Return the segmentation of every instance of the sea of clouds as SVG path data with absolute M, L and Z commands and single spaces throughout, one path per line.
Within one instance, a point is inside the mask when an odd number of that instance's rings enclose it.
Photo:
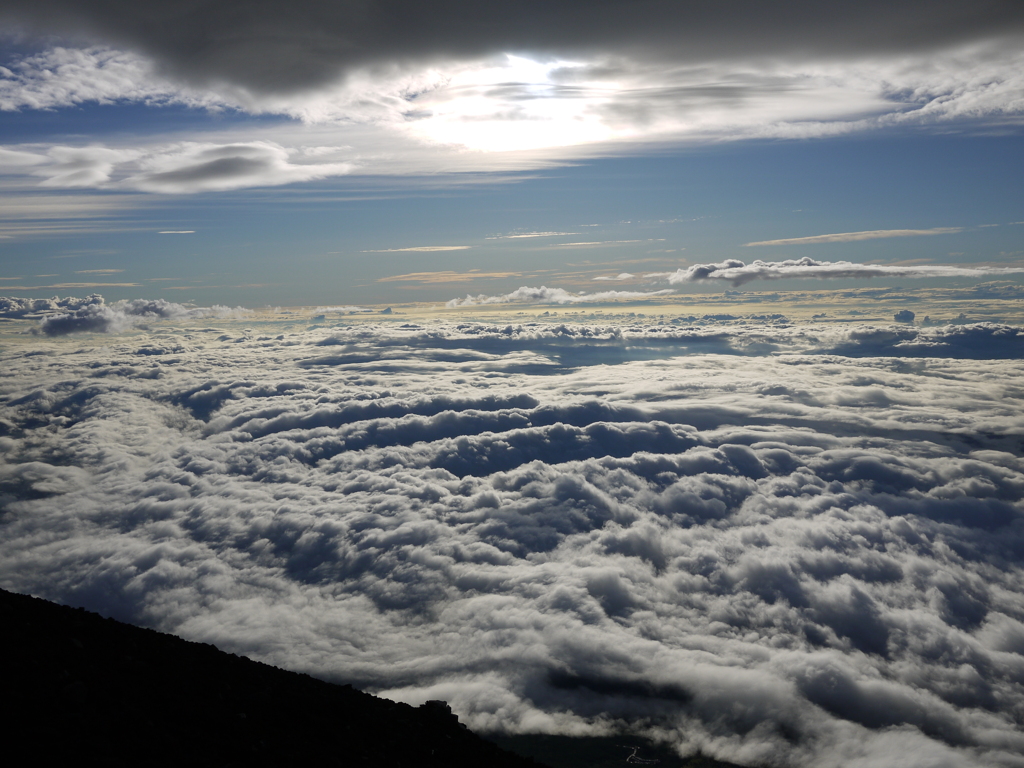
M 431 323 L 351 319 L 326 328 L 291 322 L 209 320 L 170 314 L 163 325 L 104 335 L 54 335 L 7 331 L 0 362 L 0 586 L 91 609 L 412 703 L 444 698 L 470 727 L 484 731 L 601 734 L 624 728 L 742 763 L 782 766 L 1023 766 L 1024 745 L 1024 332 L 1012 326 L 982 324 L 925 328 L 787 324 L 781 317 L 606 325 Z M 83 309 L 55 307 L 44 324 Z

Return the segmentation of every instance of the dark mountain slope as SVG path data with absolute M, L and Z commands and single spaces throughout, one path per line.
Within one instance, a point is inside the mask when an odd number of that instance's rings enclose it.
M 504 751 L 465 729 L 443 704 L 433 703 L 416 708 L 219 651 L 215 647 L 120 623 L 91 613 L 0 590 L 0 648 L 4 654 L 3 695 L 13 714 L 4 717 L 7 751 L 32 756 L 24 764 L 46 765 L 157 766 L 366 766 L 536 768 L 541 764 Z
M 629 756 L 658 759 L 661 768 L 740 768 L 700 756 L 680 758 L 668 749 L 635 737 L 582 738 L 530 735 L 498 738 L 509 752 L 465 729 L 443 702 L 431 702 L 416 708 L 220 651 L 212 646 L 106 619 L 94 613 L 0 590 L 0 651 L 3 663 L 2 685 L 10 713 L 2 718 L 8 752 L 29 755 L 24 765 L 86 764 L 104 766 L 276 767 L 323 765 L 390 768 L 546 768 L 530 754 L 557 768 L 608 768 L 633 764 Z

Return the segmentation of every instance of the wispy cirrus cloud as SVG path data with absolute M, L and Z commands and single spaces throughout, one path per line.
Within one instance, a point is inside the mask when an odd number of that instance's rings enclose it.
M 441 284 L 455 282 L 469 282 L 477 280 L 499 279 L 522 276 L 522 272 L 514 271 L 490 271 L 472 270 L 464 272 L 448 271 L 436 271 L 409 273 L 378 278 L 375 282 L 409 282 L 425 284 Z
M 516 239 L 523 239 L 549 237 L 564 236 L 576 236 L 582 234 L 578 232 L 526 232 L 524 233 L 515 233 L 511 234 L 490 236 L 484 239 L 491 240 Z
M 463 245 L 449 245 L 447 246 L 416 246 L 400 248 L 363 250 L 364 253 L 387 253 L 410 252 L 435 252 L 467 250 L 473 246 Z
M 530 246 L 536 250 L 580 249 L 593 248 L 603 248 L 649 242 L 663 242 L 665 238 L 646 238 L 641 239 L 602 240 L 592 241 L 582 241 L 536 246 Z
M 747 247 L 766 246 L 799 245 L 808 245 L 841 242 L 852 242 L 873 239 L 938 235 L 958 233 L 963 231 L 964 227 L 940 227 L 942 228 L 920 229 L 876 230 L 829 234 L 751 242 L 743 244 Z
M 106 288 L 119 288 L 140 287 L 141 283 L 131 282 L 88 282 L 81 281 L 77 282 L 61 282 L 44 285 L 8 285 L 4 286 L 4 290 L 21 292 L 26 291 L 47 291 L 59 289 Z

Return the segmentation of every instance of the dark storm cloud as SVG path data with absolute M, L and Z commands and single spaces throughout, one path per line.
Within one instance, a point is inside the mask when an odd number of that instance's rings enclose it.
M 1024 17 L 1020 4 L 1009 0 L 968 3 L 961 0 L 821 3 L 803 0 L 781 4 L 736 0 L 714 3 L 682 3 L 658 0 L 581 3 L 564 0 L 488 3 L 451 0 L 429 3 L 388 0 L 329 2 L 317 0 L 206 3 L 195 0 L 172 0 L 154 5 L 112 0 L 6 0 L 0 8 L 7 19 L 25 22 L 38 34 L 56 34 L 132 48 L 156 59 L 165 69 L 200 84 L 228 81 L 258 91 L 296 91 L 326 82 L 353 68 L 444 59 L 467 59 L 510 51 L 560 56 L 618 53 L 638 60 L 656 58 L 684 63 L 729 58 L 852 56 L 919 51 L 987 39 L 1011 39 L 1021 34 Z
M 939 357 L 898 358 L 899 340 L 877 355 L 840 354 L 841 344 L 881 348 L 871 334 L 914 330 L 712 323 L 702 327 L 353 323 L 325 331 L 247 317 L 245 326 L 139 330 L 126 337 L 36 338 L 3 348 L 0 384 L 0 585 L 77 604 L 416 703 L 442 697 L 473 727 L 497 731 L 600 734 L 616 728 L 648 729 L 684 750 L 700 749 L 741 763 L 782 765 L 1005 766 L 1024 750 L 1024 473 L 1020 359 L 972 359 L 965 351 L 1004 331 L 991 326 L 929 329 L 901 342 L 949 345 Z M 674 337 L 665 354 L 602 363 L 600 349 Z M 559 377 L 494 365 L 501 355 L 547 358 Z M 770 350 L 755 357 L 679 345 L 705 333 L 723 347 Z M 591 348 L 567 365 L 551 359 L 575 344 Z M 394 368 L 375 370 L 359 348 Z M 437 361 L 460 350 L 468 353 L 456 365 Z M 309 364 L 333 349 L 337 360 Z M 973 341 L 948 343 L 963 329 Z

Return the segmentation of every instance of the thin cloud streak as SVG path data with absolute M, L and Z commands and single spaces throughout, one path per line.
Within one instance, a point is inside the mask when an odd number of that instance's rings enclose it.
M 920 230 L 909 229 L 889 230 L 878 230 L 830 234 L 792 238 L 744 243 L 745 247 L 764 246 L 797 245 L 804 245 L 840 242 L 852 242 L 872 239 L 950 234 L 964 231 L 962 227 L 944 227 Z
M 413 282 L 425 284 L 441 284 L 453 282 L 468 282 L 476 280 L 499 279 L 522 276 L 521 272 L 514 271 L 500 272 L 486 272 L 473 270 L 466 272 L 440 271 L 409 273 L 378 278 L 376 282 L 384 283 L 389 282 Z
M 456 246 L 420 246 L 389 249 L 383 249 L 365 250 L 360 252 L 367 253 L 386 253 L 409 252 L 431 252 L 469 250 L 473 246 L 459 245 Z
M 577 236 L 582 233 L 576 232 L 531 232 L 529 233 L 522 233 L 503 235 L 491 236 L 484 239 L 491 240 L 517 239 L 564 236 Z

